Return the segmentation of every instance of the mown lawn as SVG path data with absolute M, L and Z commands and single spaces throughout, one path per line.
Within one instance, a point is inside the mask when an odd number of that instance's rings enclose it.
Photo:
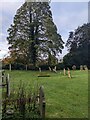
M 81 71 L 77 70 L 79 71 L 71 71 L 72 75 L 72 77 L 71 79 L 66 76 L 63 75 L 63 71 L 59 71 L 56 73 L 51 72 L 47 71 L 42 72 L 45 74 L 50 74 L 50 77 L 37 77 L 39 73 L 38 71 L 10 71 L 12 72 L 6 71 L 10 73 L 10 76 L 11 92 L 13 89 L 18 90 L 18 88 L 21 80 L 23 82 L 26 87 L 27 92 L 29 92 L 34 89 L 34 90 L 37 89 L 37 84 L 39 85 L 43 85 L 44 87 L 46 102 L 46 117 L 49 118 L 87 118 L 88 116 L 88 72 L 86 71 Z

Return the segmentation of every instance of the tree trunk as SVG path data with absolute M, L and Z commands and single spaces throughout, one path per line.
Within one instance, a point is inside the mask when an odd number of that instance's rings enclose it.
M 9 64 L 9 69 L 11 72 L 12 67 L 11 69 L 11 64 Z
M 27 70 L 27 64 L 26 66 L 26 72 Z

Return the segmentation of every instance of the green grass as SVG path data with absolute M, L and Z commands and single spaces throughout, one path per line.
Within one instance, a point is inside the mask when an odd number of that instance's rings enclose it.
M 39 73 L 38 71 L 10 71 L 12 72 L 6 71 L 10 73 L 10 78 L 11 90 L 13 89 L 17 90 L 19 86 L 21 80 L 24 84 L 26 86 L 27 92 L 30 92 L 30 90 L 37 89 L 33 87 L 37 85 L 37 82 L 39 85 L 43 85 L 44 87 L 46 102 L 46 117 L 49 118 L 87 118 L 88 116 L 88 72 L 86 71 L 71 71 L 72 75 L 72 77 L 71 79 L 66 76 L 63 75 L 63 72 L 61 72 L 61 75 L 59 70 L 57 73 L 46 71 L 42 74 L 48 74 L 51 76 L 49 77 L 36 77 L 40 74 Z

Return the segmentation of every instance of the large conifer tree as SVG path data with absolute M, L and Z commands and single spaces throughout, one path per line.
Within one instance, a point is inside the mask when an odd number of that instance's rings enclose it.
M 50 60 L 49 56 L 55 56 L 62 52 L 63 46 L 64 41 L 63 43 L 61 36 L 57 33 L 57 29 L 55 24 L 54 23 L 52 18 L 52 14 L 50 10 L 49 2 L 25 2 L 17 11 L 16 15 L 15 15 L 13 23 L 9 29 L 8 30 L 9 35 L 7 38 L 10 45 L 9 49 L 10 49 L 12 58 L 13 56 L 15 57 L 16 55 L 16 59 L 19 59 L 25 62 L 25 64 L 31 63 L 34 65 L 36 65 L 36 63 L 39 59 L 43 58 L 45 59 L 45 58 Z
M 65 54 L 64 61 L 66 64 L 70 64 L 72 66 L 74 64 L 78 65 L 76 66 L 84 65 L 88 65 L 89 68 L 90 66 L 89 60 L 90 58 L 90 51 L 89 53 L 90 49 L 90 23 L 86 23 L 88 24 L 84 24 L 76 29 L 72 32 L 70 32 L 69 37 L 67 41 L 66 46 L 68 49 L 69 52 L 66 56 Z

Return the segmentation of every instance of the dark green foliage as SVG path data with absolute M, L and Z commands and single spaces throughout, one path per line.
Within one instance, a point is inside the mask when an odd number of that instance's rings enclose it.
M 15 15 L 13 23 L 9 29 L 8 30 L 9 35 L 7 38 L 8 42 L 9 42 L 10 46 L 9 48 L 11 53 L 11 57 L 15 58 L 15 61 L 19 62 L 17 63 L 22 63 L 27 65 L 28 64 L 33 64 L 35 67 L 38 62 L 38 61 L 43 59 L 47 59 L 49 60 L 49 64 L 51 64 L 52 58 L 51 60 L 50 56 L 55 56 L 62 52 L 63 46 L 64 41 L 63 43 L 61 36 L 57 33 L 57 29 L 55 24 L 53 23 L 52 14 L 50 10 L 50 7 L 48 2 L 25 2 L 17 11 L 16 15 Z
M 12 68 L 12 70 L 25 70 L 26 69 L 24 64 L 15 62 L 11 64 Z M 4 68 L 2 69 L 8 69 L 9 71 L 9 64 L 1 66 Z
M 88 65 L 86 66 L 90 67 L 89 60 L 90 54 L 89 50 L 90 52 L 90 23 L 86 24 L 85 24 L 80 27 L 77 28 L 74 32 L 70 32 L 69 38 L 68 39 L 66 45 L 68 48 L 69 53 L 68 54 L 64 56 L 64 63 L 66 66 L 70 66 L 74 65 L 78 66 L 83 65 Z
M 65 67 L 66 66 L 62 63 L 58 63 L 56 66 L 57 70 L 63 70 Z

